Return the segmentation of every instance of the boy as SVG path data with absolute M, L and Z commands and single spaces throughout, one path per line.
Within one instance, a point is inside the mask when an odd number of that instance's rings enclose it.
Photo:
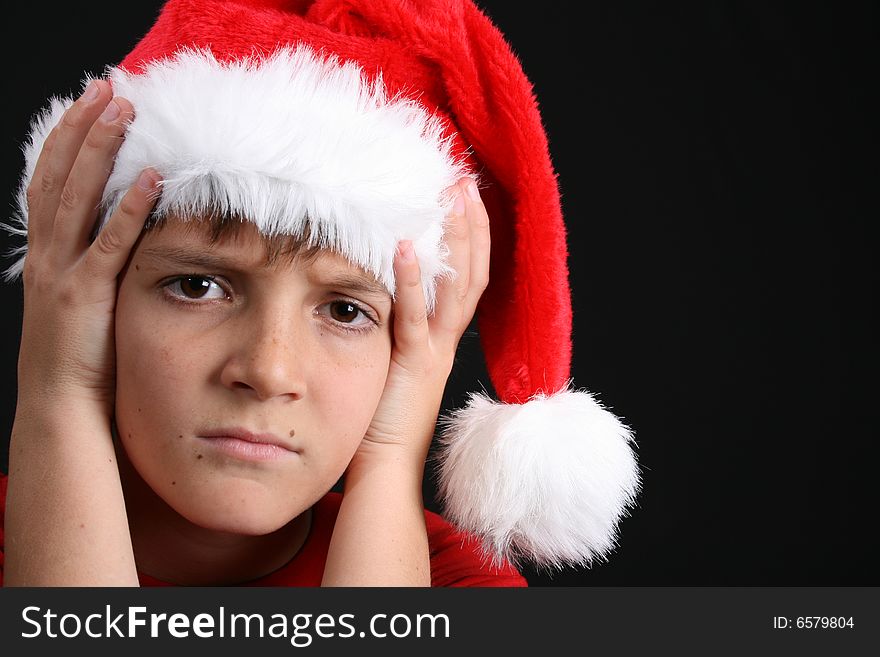
M 20 200 L 28 256 L 9 271 L 24 274 L 25 312 L 19 368 L 19 401 L 11 445 L 5 576 L 7 584 L 156 584 L 319 583 L 331 585 L 523 584 L 506 560 L 522 556 L 547 565 L 590 562 L 613 547 L 616 523 L 637 493 L 638 475 L 628 429 L 583 392 L 567 390 L 570 314 L 559 202 L 537 111 L 521 70 L 493 27 L 469 2 L 431 2 L 408 8 L 396 3 L 268 3 L 171 1 L 149 34 L 106 81 L 94 80 L 72 107 L 58 103 L 37 123 Z M 479 396 L 449 420 L 441 456 L 441 488 L 451 520 L 480 539 L 493 564 L 484 563 L 467 539 L 421 509 L 421 474 L 457 344 L 489 282 L 489 216 L 514 216 L 491 260 L 502 276 L 481 304 L 481 327 L 490 373 L 505 403 L 494 406 Z M 480 56 L 463 63 L 445 50 L 465 42 Z M 474 181 L 478 161 L 489 184 L 486 211 Z M 323 496 L 344 470 L 346 488 L 340 500 Z M 487 68 L 495 78 L 472 74 L 465 64 Z

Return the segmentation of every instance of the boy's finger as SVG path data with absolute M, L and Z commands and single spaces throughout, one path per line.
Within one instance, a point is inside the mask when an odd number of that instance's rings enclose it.
M 417 360 L 427 348 L 429 336 L 425 298 L 422 288 L 420 269 L 410 241 L 406 240 L 399 243 L 394 263 L 396 286 L 394 306 L 394 344 L 403 357 L 413 359 L 412 366 L 418 366 Z
M 469 287 L 463 308 L 464 318 L 469 323 L 475 312 L 479 301 L 489 282 L 491 245 L 490 222 L 485 206 L 480 197 L 476 183 L 471 181 L 465 185 L 465 196 L 467 200 L 470 234 L 469 242 L 470 246 L 469 281 Z
M 436 308 L 434 316 L 429 319 L 432 331 L 439 330 L 454 334 L 457 339 L 462 330 L 462 306 L 469 292 L 470 264 L 471 260 L 470 247 L 471 234 L 464 191 L 459 183 L 454 189 L 456 194 L 452 210 L 447 222 L 443 238 L 449 249 L 448 263 L 455 272 L 455 278 L 444 278 L 437 287 Z
M 41 184 L 37 181 L 42 181 L 41 167 L 45 169 L 45 162 L 50 156 L 59 132 L 59 125 L 50 131 L 45 141 L 35 166 L 35 170 L 30 183 L 26 191 L 26 195 L 28 218 L 27 230 L 28 252 L 33 253 L 36 245 L 41 245 L 47 242 L 51 237 L 54 218 L 44 220 L 40 212 L 43 196 L 41 189 Z
M 157 192 L 160 176 L 152 169 L 147 168 L 141 173 L 136 184 L 130 188 L 121 201 L 118 208 L 98 234 L 94 242 L 86 252 L 85 264 L 90 274 L 101 280 L 111 280 L 117 277 L 125 265 L 158 196 Z
M 35 244 L 41 245 L 48 242 L 52 235 L 56 215 L 60 202 L 63 189 L 86 135 L 97 118 L 104 109 L 112 94 L 108 83 L 100 80 L 93 80 L 82 95 L 67 109 L 59 123 L 49 134 L 35 166 L 27 192 L 28 206 L 28 236 L 29 248 Z
M 53 236 L 54 247 L 63 261 L 74 260 L 89 246 L 89 238 L 94 227 L 97 212 L 113 163 L 114 157 L 122 143 L 126 125 L 133 115 L 131 103 L 122 98 L 115 98 L 108 103 L 104 111 L 91 127 L 76 158 L 65 186 L 54 225 Z

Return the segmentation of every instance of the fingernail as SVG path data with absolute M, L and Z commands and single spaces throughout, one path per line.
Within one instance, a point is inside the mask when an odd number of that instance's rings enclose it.
M 454 214 L 460 216 L 465 214 L 465 202 L 464 198 L 462 194 L 457 194 L 455 198 L 453 206 L 453 210 Z
M 466 184 L 465 190 L 471 200 L 478 201 L 480 200 L 480 195 L 476 184 L 472 181 Z
M 118 104 L 116 104 L 114 100 L 111 100 L 101 115 L 101 120 L 108 123 L 113 121 L 119 116 L 120 112 L 120 108 Z
M 93 100 L 98 97 L 100 91 L 98 86 L 95 81 L 91 81 L 83 93 L 81 97 L 84 101 L 88 102 Z
M 154 173 L 149 170 L 144 170 L 137 179 L 137 186 L 143 190 L 148 191 L 153 189 L 157 181 Z
M 412 260 L 413 252 L 412 241 L 408 240 L 403 240 L 399 242 L 398 251 L 403 261 L 408 261 Z

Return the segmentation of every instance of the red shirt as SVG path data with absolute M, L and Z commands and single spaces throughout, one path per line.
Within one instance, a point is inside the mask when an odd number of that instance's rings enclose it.
M 484 563 L 476 540 L 455 529 L 438 515 L 426 510 L 425 514 L 430 553 L 432 587 L 525 587 L 528 583 L 513 566 L 506 564 L 498 569 Z M 299 551 L 286 565 L 271 573 L 240 586 L 301 587 L 320 586 L 329 545 L 342 497 L 339 493 L 330 492 L 313 506 L 312 521 L 308 537 Z M 4 524 L 7 481 L 7 476 L 0 473 L 0 586 L 3 582 L 4 548 Z M 139 574 L 140 586 L 173 586 L 144 574 Z

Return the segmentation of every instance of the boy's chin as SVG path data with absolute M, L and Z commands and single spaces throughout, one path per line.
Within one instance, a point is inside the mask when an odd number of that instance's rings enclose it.
M 263 536 L 280 530 L 297 518 L 311 506 L 311 499 L 301 498 L 290 490 L 277 490 L 253 484 L 242 486 L 226 485 L 220 490 L 200 486 L 194 482 L 178 481 L 175 486 L 166 486 L 161 490 L 153 490 L 170 509 L 189 523 L 203 529 L 215 532 L 247 536 Z
M 308 508 L 290 508 L 274 511 L 252 509 L 249 505 L 236 510 L 230 510 L 224 507 L 219 509 L 215 504 L 200 508 L 192 508 L 192 504 L 184 508 L 175 509 L 179 514 L 195 525 L 209 531 L 244 536 L 263 536 L 279 531 L 302 514 Z

